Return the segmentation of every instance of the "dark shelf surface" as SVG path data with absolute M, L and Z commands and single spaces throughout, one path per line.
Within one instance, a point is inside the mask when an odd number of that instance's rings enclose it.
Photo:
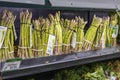
M 21 64 L 19 69 L 10 71 L 3 71 L 1 70 L 1 73 L 3 79 L 15 78 L 16 77 L 25 76 L 39 73 L 46 72 L 59 69 L 75 66 L 85 64 L 91 63 L 99 61 L 107 60 L 116 58 L 120 57 L 120 48 L 118 45 L 117 47 L 107 48 L 99 50 L 90 51 L 82 52 L 74 53 L 74 52 L 70 54 L 68 54 L 53 56 L 43 57 L 30 59 L 26 59 L 21 61 Z M 1 63 L 2 65 L 1 69 L 2 69 L 2 68 L 4 64 L 4 62 Z

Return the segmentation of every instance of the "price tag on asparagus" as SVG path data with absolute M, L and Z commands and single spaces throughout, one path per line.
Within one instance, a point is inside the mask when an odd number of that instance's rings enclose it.
M 0 50 L 2 47 L 2 45 L 6 34 L 7 28 L 8 27 L 0 26 Z
M 30 26 L 30 49 L 32 46 L 32 23 Z
M 76 46 L 76 32 L 74 32 L 73 35 L 71 45 L 74 49 Z
M 21 59 L 19 58 L 17 59 L 10 59 L 6 61 L 2 69 L 2 71 L 7 71 L 19 69 L 21 61 Z
M 49 55 L 53 55 L 53 49 L 55 41 L 55 36 L 53 35 L 49 35 L 48 42 L 47 49 L 46 53 Z
M 112 30 L 113 34 L 112 32 L 112 38 L 116 38 L 118 34 L 118 25 L 114 27 L 113 28 L 113 32 Z
M 109 80 L 117 80 L 117 78 L 113 76 L 109 78 L 111 79 Z
M 16 30 L 14 25 L 13 28 L 15 40 L 17 40 L 18 37 L 17 36 Z

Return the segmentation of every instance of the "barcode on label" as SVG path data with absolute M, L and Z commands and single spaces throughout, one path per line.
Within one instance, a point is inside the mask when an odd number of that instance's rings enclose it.
M 76 32 L 74 32 L 72 38 L 71 46 L 74 48 L 76 47 Z
M 17 36 L 16 30 L 14 25 L 13 28 L 15 40 L 17 40 L 18 37 Z
M 2 71 L 7 71 L 12 70 L 19 69 L 21 61 L 18 61 L 14 62 L 6 62 L 3 67 Z
M 3 42 L 7 31 L 7 27 L 1 26 L 0 27 L 0 48 L 2 48 Z
M 30 49 L 32 46 L 32 25 L 30 25 Z
M 112 76 L 111 78 L 110 76 L 110 80 L 116 80 L 116 77 Z
M 47 49 L 46 53 L 49 55 L 53 55 L 53 49 L 55 41 L 55 36 L 53 35 L 49 35 L 48 42 Z

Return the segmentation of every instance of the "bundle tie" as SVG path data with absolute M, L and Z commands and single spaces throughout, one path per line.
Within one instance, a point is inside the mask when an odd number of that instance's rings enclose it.
M 20 47 L 20 46 L 17 48 L 26 49 L 31 47 Z
M 63 44 L 65 43 L 61 44 L 65 46 L 70 46 L 70 44 Z
M 12 52 L 7 52 L 11 54 L 12 53 L 14 53 L 14 51 L 10 51 Z
M 29 23 L 19 23 L 22 24 L 27 24 L 32 25 Z
M 87 40 L 84 40 L 87 42 L 91 44 L 93 43 Z
M 4 49 L 8 49 L 8 47 L 1 47 Z
M 43 49 L 37 50 L 39 49 L 31 49 L 34 51 L 39 52 L 43 51 Z
M 76 42 L 76 44 L 83 44 L 83 42 Z

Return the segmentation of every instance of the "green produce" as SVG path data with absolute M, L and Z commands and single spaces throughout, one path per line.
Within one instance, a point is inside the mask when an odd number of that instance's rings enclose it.
M 55 44 L 53 46 L 53 54 L 56 55 L 62 54 L 62 41 L 63 43 L 62 38 L 62 30 L 60 22 L 60 12 L 57 12 L 54 17 L 52 14 L 49 14 L 49 19 L 46 20 L 48 20 L 50 24 L 49 23 L 49 27 L 46 28 L 46 40 L 45 40 L 47 43 L 45 44 L 48 44 L 48 39 L 49 36 L 51 35 L 55 36 Z M 48 25 L 48 23 L 45 24 Z
M 92 22 L 90 26 L 85 35 L 84 48 L 85 52 L 87 50 L 91 50 L 92 48 L 93 42 L 95 38 L 97 31 L 97 30 L 99 27 L 101 23 L 101 18 L 97 17 L 94 15 Z
M 120 42 L 120 12 L 117 13 L 118 17 L 118 28 L 119 26 L 118 32 L 117 41 Z
M 62 31 L 60 21 L 60 12 L 56 13 L 56 15 L 54 16 L 51 14 L 47 15 L 50 17 L 45 19 L 41 17 L 40 16 L 38 20 L 33 20 L 34 29 L 33 30 L 33 47 L 34 55 L 38 57 L 41 56 L 45 56 L 50 55 L 47 51 L 47 50 L 49 43 L 49 37 L 50 35 L 55 36 L 55 43 L 53 45 L 53 53 L 51 54 L 56 55 L 63 53 L 62 52 Z
M 4 34 L 5 34 L 5 36 L 2 47 L 0 50 L 0 60 L 2 61 L 6 61 L 4 60 L 14 58 L 14 29 L 13 31 L 14 27 L 14 22 L 16 18 L 16 16 L 14 16 L 12 12 L 7 10 L 3 10 L 3 11 L 0 16 L 0 26 L 8 27 L 7 28 L 6 35 L 5 33 L 3 34 L 2 32 L 1 35 L 2 39 Z
M 42 51 L 42 56 L 46 56 L 47 43 L 48 44 L 48 34 L 50 33 L 48 32 L 48 27 L 49 27 L 49 21 L 46 21 L 44 18 L 41 17 L 39 17 L 39 22 L 40 24 L 39 27 L 40 27 L 40 29 L 39 32 L 41 36 L 40 38 L 41 39 L 41 45 L 40 46 L 41 46 L 41 49 L 43 49 L 43 51 Z M 48 24 L 45 23 L 48 22 Z M 35 41 L 35 42 L 37 42 Z M 36 44 L 37 44 L 37 43 Z
M 20 36 L 19 43 L 18 56 L 21 58 L 25 59 L 30 57 L 30 54 L 32 54 L 32 48 L 31 50 L 32 45 L 31 40 L 32 40 L 31 35 L 32 37 L 32 33 L 31 30 L 32 32 L 31 28 L 32 29 L 30 25 L 31 25 L 31 23 L 32 13 L 27 10 L 26 11 L 22 11 L 20 14 Z
M 38 57 L 43 56 L 43 45 L 42 41 L 41 28 L 41 22 L 40 24 L 39 20 L 33 20 L 34 29 L 33 30 L 33 38 L 32 36 L 33 40 L 32 39 L 33 43 L 33 51 L 34 55 L 32 56 L 31 54 L 31 57 Z
M 109 17 L 106 17 L 102 18 L 102 21 L 97 31 L 96 35 L 93 46 L 93 49 L 101 49 L 105 48 L 107 43 L 106 44 L 107 40 L 107 26 L 108 28 L 110 18 Z
M 49 30 L 51 30 L 49 24 L 50 26 L 50 22 L 49 19 L 45 19 L 45 23 L 43 29 L 44 33 L 43 37 L 44 41 L 43 39 L 44 43 L 44 50 L 46 55 L 49 55 L 47 54 L 46 53 L 46 52 L 48 45 L 49 33 L 50 35 Z
M 118 24 L 117 14 L 112 14 L 111 16 L 110 14 L 110 19 L 109 26 L 107 28 L 107 46 L 109 47 L 118 45 L 116 43 L 116 41 L 118 31 L 118 27 L 117 22 Z
M 63 34 L 63 52 L 66 53 L 71 53 L 69 52 L 73 51 L 77 52 L 82 51 L 82 47 L 84 42 L 84 28 L 87 22 L 82 19 L 83 18 L 77 17 L 76 18 L 71 20 L 65 19 L 66 20 L 62 19 L 61 18 L 61 23 Z
M 57 12 L 55 15 L 54 20 L 55 24 L 54 22 L 54 33 L 56 40 L 55 40 L 54 53 L 55 55 L 62 54 L 62 41 L 63 43 L 62 38 L 62 30 L 60 22 L 60 12 Z
M 63 47 L 62 45 L 63 49 L 63 52 L 66 53 L 70 53 L 71 51 L 71 40 L 73 36 L 74 32 L 76 35 L 76 30 L 75 29 L 77 24 L 75 20 L 71 19 L 73 20 L 67 20 L 67 18 L 64 22 L 63 29 L 62 27 L 63 31 Z
M 114 61 L 110 61 L 102 62 L 94 63 L 86 65 L 84 65 L 76 67 L 69 68 L 59 71 L 57 71 L 59 72 L 55 74 L 54 79 L 55 80 L 112 80 L 110 79 L 114 77 L 115 78 L 117 79 L 115 80 L 120 80 L 119 74 L 120 72 L 120 68 L 119 70 L 120 65 L 120 61 L 118 60 L 112 60 Z
M 102 66 L 98 66 L 100 67 L 95 68 L 95 71 L 91 73 L 89 72 L 85 74 L 85 79 L 83 80 L 110 80 L 108 79 L 107 79 L 104 73 L 103 67 Z
M 76 38 L 76 46 L 75 51 L 77 51 L 78 52 L 83 51 L 84 39 L 84 28 L 87 23 L 88 22 L 83 20 L 85 19 L 78 17 L 76 17 L 77 24 L 76 33 L 77 37 Z

